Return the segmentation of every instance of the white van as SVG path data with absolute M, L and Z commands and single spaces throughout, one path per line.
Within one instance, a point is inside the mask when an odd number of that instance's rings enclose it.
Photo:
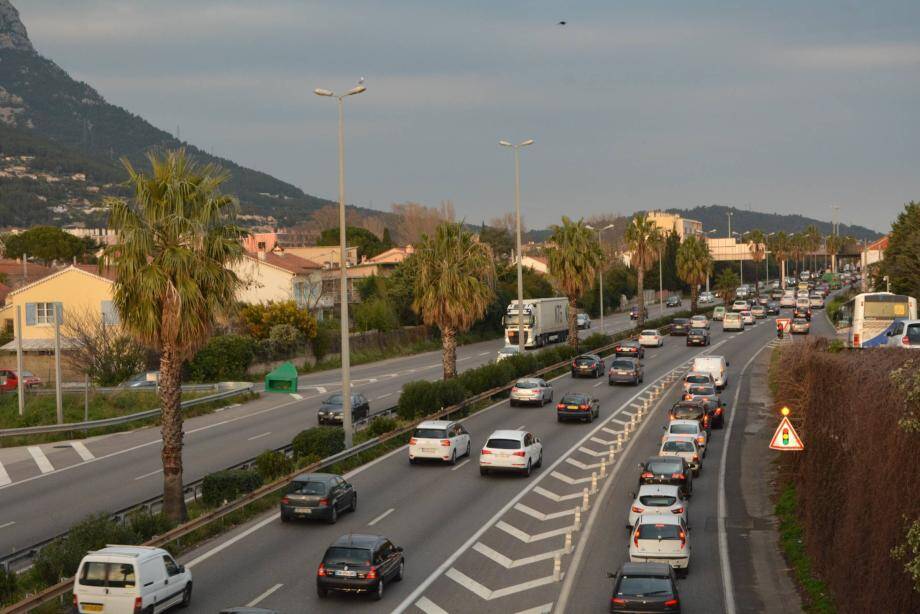
M 722 326 L 723 324 L 723 331 L 744 331 L 744 326 L 743 319 L 741 313 L 737 312 L 726 312 L 723 317 Z
M 710 373 L 715 383 L 717 390 L 722 390 L 728 385 L 728 374 L 727 369 L 730 363 L 726 360 L 724 356 L 701 356 L 695 358 L 692 366 L 690 370 L 696 372 L 706 372 Z
M 176 605 L 187 606 L 191 600 L 192 584 L 192 574 L 183 566 L 178 564 L 167 551 L 159 548 L 140 546 L 110 545 L 103 549 L 89 552 L 82 560 L 74 579 L 74 608 L 80 613 L 127 614 L 158 614 Z

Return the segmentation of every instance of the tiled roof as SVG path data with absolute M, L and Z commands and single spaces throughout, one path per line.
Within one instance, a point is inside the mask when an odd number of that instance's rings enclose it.
M 282 252 L 265 252 L 263 257 L 258 253 L 246 253 L 249 257 L 277 268 L 296 274 L 306 273 L 312 270 L 318 270 L 324 268 L 319 264 L 310 260 Z

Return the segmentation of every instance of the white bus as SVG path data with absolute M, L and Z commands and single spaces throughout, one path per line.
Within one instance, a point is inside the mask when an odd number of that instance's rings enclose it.
M 842 306 L 837 317 L 838 322 L 844 325 L 849 325 L 848 342 L 849 347 L 859 348 L 883 346 L 887 344 L 887 334 L 895 321 L 917 318 L 917 300 L 912 297 L 884 292 L 859 294 Z

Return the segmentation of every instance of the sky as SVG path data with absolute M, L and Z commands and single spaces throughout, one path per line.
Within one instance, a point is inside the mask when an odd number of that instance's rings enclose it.
M 38 51 L 115 103 L 198 146 L 297 185 L 312 195 L 337 198 L 336 110 L 334 101 L 311 93 L 317 86 L 344 93 L 364 77 L 367 92 L 345 99 L 347 201 L 387 211 L 393 202 L 454 203 L 458 216 L 474 224 L 514 210 L 514 154 L 497 141 L 536 141 L 521 151 L 522 210 L 527 227 L 543 227 L 561 218 L 713 204 L 832 219 L 832 205 L 839 206 L 839 220 L 885 231 L 906 202 L 920 198 L 920 3 L 915 0 L 720 2 L 708 1 L 593 1 L 286 0 L 13 0 Z

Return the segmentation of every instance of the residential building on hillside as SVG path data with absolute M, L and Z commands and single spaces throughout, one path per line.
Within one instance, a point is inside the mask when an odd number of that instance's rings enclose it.
M 753 260 L 751 248 L 751 243 L 739 241 L 735 237 L 727 238 L 714 238 L 706 237 L 710 253 L 714 261 L 728 261 Z
M 237 293 L 237 299 L 244 303 L 251 304 L 264 303 L 270 301 L 295 301 L 299 306 L 312 311 L 324 309 L 329 301 L 324 299 L 323 292 L 322 265 L 284 251 L 258 251 L 253 253 L 248 251 L 240 261 L 230 267 L 246 285 Z
M 412 245 L 408 245 L 404 247 L 394 247 L 366 260 L 370 263 L 385 265 L 387 264 L 396 265 L 400 264 L 415 251 Z
M 24 262 L 20 259 L 10 259 L 2 258 L 0 261 L 0 276 L 6 281 L 2 282 L 12 289 L 34 282 L 54 272 L 51 268 L 32 262 Z
M 648 216 L 665 235 L 673 230 L 676 231 L 682 242 L 687 237 L 692 235 L 701 236 L 703 233 L 702 223 L 695 220 L 684 218 L 678 214 L 668 213 L 660 211 L 649 211 Z
M 871 265 L 884 260 L 885 251 L 888 247 L 890 235 L 886 235 L 881 238 L 871 243 L 866 246 L 866 265 Z
M 340 261 L 340 246 L 308 246 L 292 247 L 282 247 L 285 252 L 310 260 L 328 268 L 334 267 L 337 268 Z M 358 256 L 357 247 L 346 247 L 346 261 L 348 266 L 352 266 L 358 263 Z
M 521 260 L 522 267 L 530 269 L 537 273 L 544 274 L 548 274 L 548 259 L 544 256 L 533 256 L 525 255 Z

